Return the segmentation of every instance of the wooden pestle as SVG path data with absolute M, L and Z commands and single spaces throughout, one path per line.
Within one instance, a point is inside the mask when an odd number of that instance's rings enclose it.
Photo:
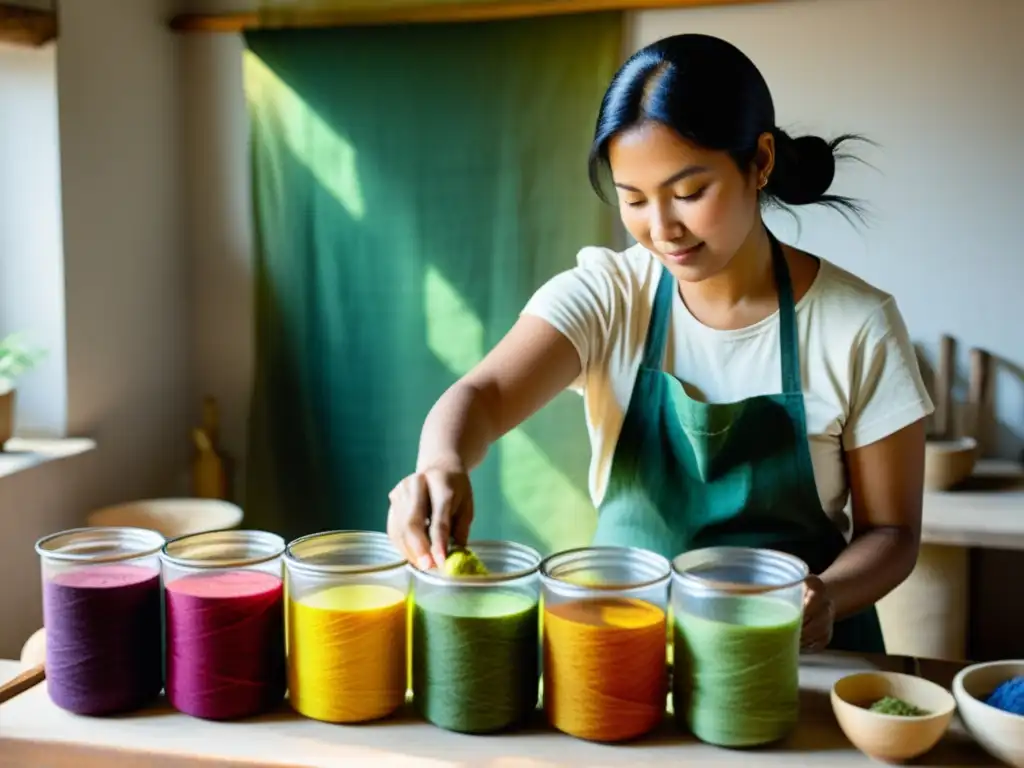
M 943 335 L 940 340 L 938 363 L 936 375 L 934 396 L 935 404 L 933 434 L 929 436 L 932 440 L 941 441 L 950 439 L 950 422 L 951 402 L 954 379 L 956 348 L 956 343 L 954 337 L 947 335 Z

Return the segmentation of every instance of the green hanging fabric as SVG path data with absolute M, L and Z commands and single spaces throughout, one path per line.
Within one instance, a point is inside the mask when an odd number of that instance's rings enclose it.
M 414 467 L 420 429 L 431 404 L 506 332 L 533 291 L 554 273 L 573 266 L 580 246 L 611 242 L 614 210 L 600 203 L 587 184 L 585 163 L 600 98 L 621 59 L 621 14 L 593 14 L 489 23 L 251 32 L 246 35 L 245 84 L 250 116 L 255 225 L 256 365 L 251 411 L 246 498 L 247 523 L 291 536 L 333 528 L 385 530 L 388 490 Z M 567 392 L 497 444 L 473 477 L 476 505 L 475 538 L 510 538 L 548 551 L 589 541 L 597 519 L 586 491 L 589 448 L 580 398 Z

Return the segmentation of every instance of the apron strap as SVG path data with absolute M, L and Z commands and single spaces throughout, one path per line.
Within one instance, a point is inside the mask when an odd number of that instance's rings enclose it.
M 770 231 L 766 229 L 771 245 L 773 271 L 777 287 L 780 317 L 780 352 L 783 393 L 798 393 L 802 392 L 799 362 L 799 351 L 794 296 L 790 275 L 780 243 Z M 660 370 L 667 340 L 667 333 L 676 283 L 675 279 L 667 269 L 662 267 L 646 339 L 641 366 L 648 369 Z
M 799 346 L 796 320 L 794 295 L 790 275 L 780 243 L 770 231 L 766 229 L 771 244 L 773 269 L 778 293 L 780 328 L 780 342 L 781 376 L 783 393 L 802 393 L 801 377 L 799 361 Z
M 648 369 L 660 370 L 666 345 L 667 333 L 676 282 L 669 270 L 663 266 L 657 289 L 645 344 L 641 366 Z

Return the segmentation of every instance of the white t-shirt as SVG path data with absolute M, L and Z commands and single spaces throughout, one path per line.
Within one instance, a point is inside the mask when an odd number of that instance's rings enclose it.
M 873 443 L 931 413 L 934 408 L 923 383 L 912 344 L 894 298 L 822 258 L 814 283 L 796 305 L 801 370 L 810 450 L 822 508 L 846 534 L 850 524 L 843 512 L 849 495 L 842 452 Z M 580 251 L 576 267 L 553 277 L 536 292 L 522 312 L 545 319 L 572 342 L 579 354 L 583 372 L 571 387 L 583 395 L 592 451 L 589 480 L 592 502 L 600 505 L 640 362 L 662 265 L 644 246 L 636 245 L 623 252 L 591 246 Z M 696 320 L 675 290 L 663 367 L 682 382 L 690 396 L 706 402 L 729 402 L 782 391 L 778 311 L 748 328 L 716 331 Z

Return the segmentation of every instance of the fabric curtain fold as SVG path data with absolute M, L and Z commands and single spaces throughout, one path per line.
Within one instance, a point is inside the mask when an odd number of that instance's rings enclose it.
M 254 257 L 256 370 L 252 395 L 245 504 L 248 523 L 290 537 L 326 529 L 385 530 L 389 489 L 414 467 L 422 422 L 435 399 L 506 333 L 531 293 L 548 277 L 573 265 L 580 246 L 611 242 L 614 210 L 600 202 L 588 186 L 585 161 L 601 96 L 620 61 L 622 17 L 616 13 L 479 23 L 248 32 L 246 36 L 245 85 L 251 125 L 251 157 L 256 247 Z M 548 551 L 589 541 L 596 518 L 586 490 L 589 449 L 580 397 L 566 393 L 500 442 L 473 476 L 477 515 L 473 537 L 513 539 Z

